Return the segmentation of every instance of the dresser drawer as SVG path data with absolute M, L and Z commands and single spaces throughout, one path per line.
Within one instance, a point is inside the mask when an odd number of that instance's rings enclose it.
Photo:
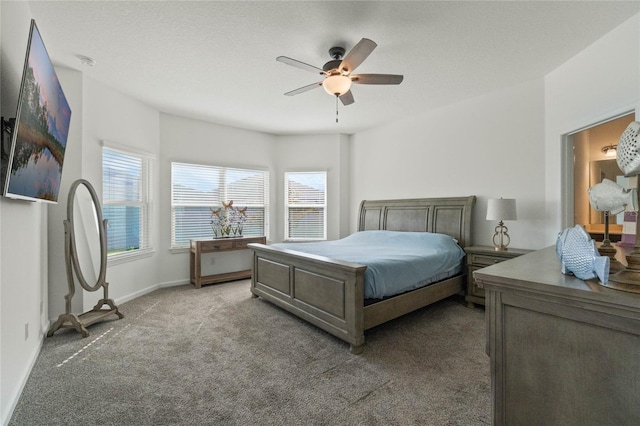
M 470 278 L 468 283 L 469 285 L 467 290 L 469 294 L 478 297 L 485 298 L 485 291 L 483 287 L 479 287 L 477 283 L 473 277 L 473 271 L 480 269 L 482 269 L 482 266 L 470 266 L 468 270 L 469 276 Z
M 495 256 L 488 254 L 471 254 L 469 258 L 469 264 L 477 266 L 488 266 L 508 260 L 502 256 Z

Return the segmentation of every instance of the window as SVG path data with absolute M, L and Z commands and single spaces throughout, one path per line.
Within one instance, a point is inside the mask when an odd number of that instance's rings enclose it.
M 178 163 L 172 163 L 171 214 L 171 248 L 189 247 L 189 239 L 213 238 L 211 210 L 221 207 L 223 202 L 233 201 L 233 207 L 247 208 L 242 236 L 268 236 L 269 226 L 269 171 Z
M 150 201 L 149 192 L 152 160 L 150 156 L 125 152 L 120 150 L 104 147 L 102 164 L 103 182 L 103 217 L 108 220 L 107 225 L 107 253 L 110 261 L 151 251 L 149 235 Z
M 285 240 L 326 240 L 326 172 L 286 172 L 285 177 Z

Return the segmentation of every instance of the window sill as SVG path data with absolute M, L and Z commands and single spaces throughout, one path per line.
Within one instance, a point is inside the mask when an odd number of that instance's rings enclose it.
M 174 248 L 170 248 L 169 251 L 171 254 L 186 253 L 190 251 L 190 248 L 188 247 L 176 247 Z
M 289 239 L 283 240 L 283 242 L 288 243 L 297 243 L 314 242 L 318 242 L 327 241 L 326 237 L 325 239 Z
M 127 252 L 114 255 L 108 256 L 107 263 L 108 266 L 111 266 L 138 260 L 143 258 L 147 258 L 152 256 L 156 251 L 152 249 L 144 249 L 130 252 Z

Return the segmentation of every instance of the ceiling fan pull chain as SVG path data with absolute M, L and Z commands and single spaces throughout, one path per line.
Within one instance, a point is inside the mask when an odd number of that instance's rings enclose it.
M 339 97 L 336 93 L 335 97 L 336 101 L 336 123 L 338 123 L 338 97 Z

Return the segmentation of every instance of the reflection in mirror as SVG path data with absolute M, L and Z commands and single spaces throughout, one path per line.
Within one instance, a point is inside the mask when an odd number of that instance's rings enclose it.
M 98 217 L 93 200 L 89 191 L 86 186 L 80 185 L 76 190 L 73 209 L 74 207 L 73 224 L 74 230 L 76 254 L 78 258 L 78 263 L 87 282 L 91 285 L 97 283 L 100 271 L 101 253 Z
M 606 178 L 616 183 L 624 188 L 628 188 L 628 178 L 625 178 L 615 159 L 608 160 L 590 161 L 590 183 L 589 188 L 601 182 Z M 592 225 L 604 225 L 604 213 L 591 208 L 590 207 L 589 224 Z M 624 213 L 621 213 L 615 216 L 611 216 L 609 220 L 610 224 L 610 230 L 616 230 L 621 227 L 624 220 Z

